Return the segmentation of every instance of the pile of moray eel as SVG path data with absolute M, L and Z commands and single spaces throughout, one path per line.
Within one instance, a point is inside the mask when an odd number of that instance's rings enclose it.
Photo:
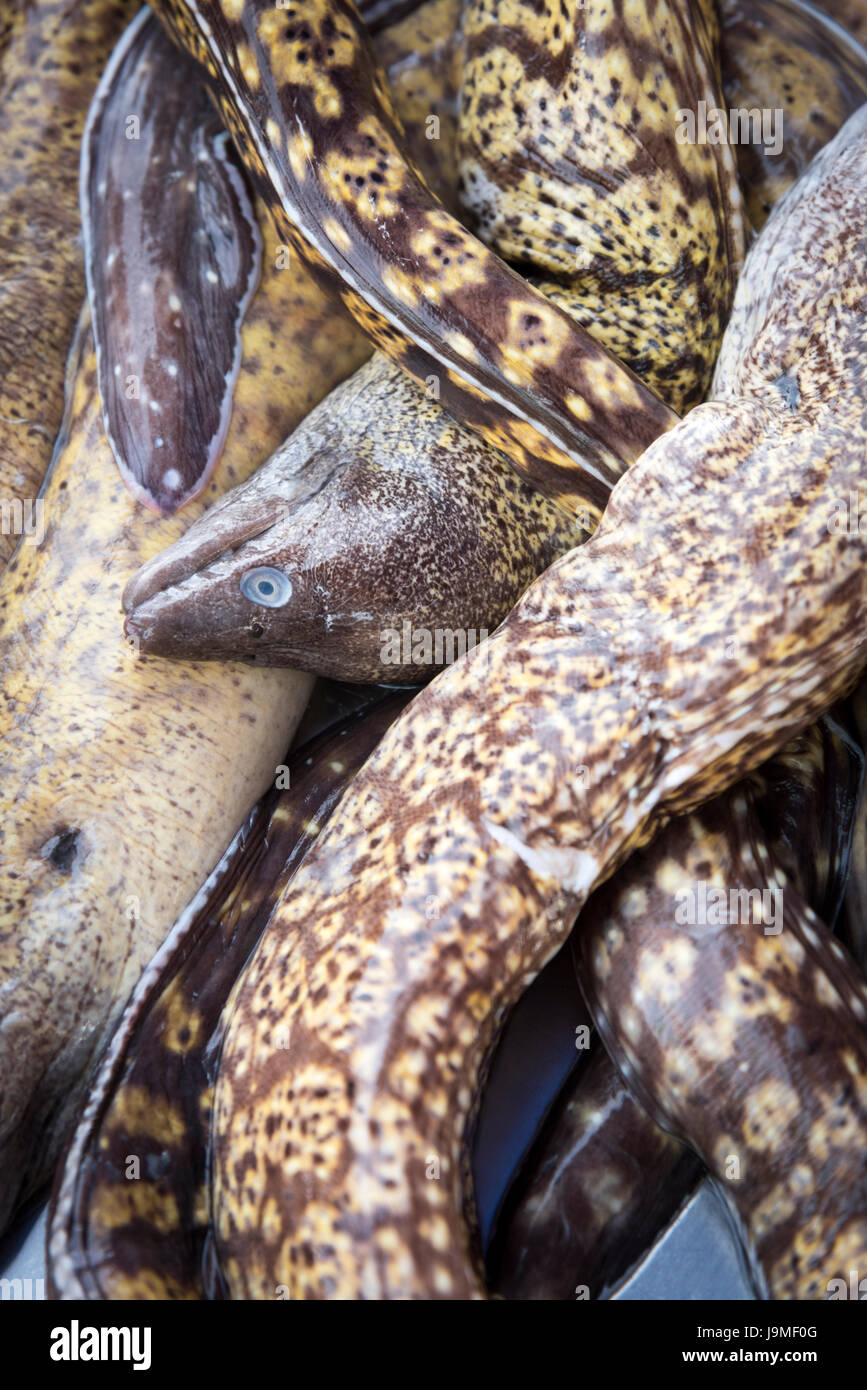
M 98 1299 L 607 1298 L 701 1181 L 709 1178 L 730 1213 L 757 1298 L 820 1299 L 867 1264 L 867 681 L 867 218 L 867 2 L 851 0 L 366 0 L 25 0 L 9 0 L 0 18 L 0 497 L 32 526 L 3 528 L 0 587 L 0 1226 L 8 1227 L 52 1185 L 47 1254 L 53 1296 Z M 556 966 L 578 999 L 587 1042 L 556 1080 L 538 1064 L 536 1114 L 483 1239 L 472 1170 L 478 1121 L 510 1031 Z M 783 140 L 678 137 L 681 115 L 739 109 L 779 116 Z M 431 645 L 431 632 L 480 634 L 453 662 Z

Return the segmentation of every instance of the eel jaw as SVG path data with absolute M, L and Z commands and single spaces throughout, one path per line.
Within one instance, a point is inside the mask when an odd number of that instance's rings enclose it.
M 193 660 L 255 660 L 264 648 L 271 648 L 275 613 L 285 626 L 286 614 L 260 607 L 242 595 L 240 588 L 240 576 L 248 566 L 233 553 L 157 591 L 131 608 L 124 623 L 124 632 L 137 651 L 145 654 Z M 275 663 L 273 652 L 269 652 L 269 663 Z M 301 631 L 305 625 L 303 616 L 300 621 Z
M 190 659 L 254 660 L 268 647 L 270 663 L 280 660 L 269 648 L 288 624 L 302 639 L 312 620 L 295 588 L 287 607 L 270 609 L 258 605 L 241 594 L 241 578 L 255 565 L 272 565 L 297 571 L 300 557 L 291 544 L 284 544 L 289 530 L 286 499 L 276 491 L 258 486 L 251 480 L 205 513 L 180 540 L 145 564 L 128 582 L 123 595 L 125 636 L 144 654 Z

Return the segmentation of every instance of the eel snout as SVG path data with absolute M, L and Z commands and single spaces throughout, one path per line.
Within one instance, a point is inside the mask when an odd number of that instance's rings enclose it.
M 285 500 L 254 485 L 230 497 L 228 506 L 215 508 L 176 545 L 154 558 L 132 577 L 124 593 L 125 633 L 144 653 L 189 659 L 252 659 L 280 645 L 290 660 L 295 647 L 313 639 L 313 627 L 327 622 L 326 605 L 317 601 L 307 568 L 303 537 L 288 519 Z
M 302 615 L 297 582 L 281 569 L 282 582 L 274 575 L 271 590 L 262 578 L 251 587 L 249 572 L 286 566 L 297 572 L 300 564 L 299 543 L 304 530 L 289 518 L 296 517 L 345 461 L 340 452 L 323 449 L 324 439 L 315 429 L 301 427 L 266 466 L 207 511 L 180 540 L 142 566 L 132 577 L 124 590 L 125 634 L 149 654 L 195 659 L 248 659 L 257 657 L 257 645 L 268 633 L 273 639 L 274 619 L 279 611 L 285 629 L 287 603 L 292 603 L 291 623 Z

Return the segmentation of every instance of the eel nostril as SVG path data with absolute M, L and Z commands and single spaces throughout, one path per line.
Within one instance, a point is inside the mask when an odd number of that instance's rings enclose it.
M 257 622 L 253 622 L 249 629 L 251 636 L 257 638 L 262 636 L 264 632 L 263 626 Z
M 69 830 L 51 838 L 43 847 L 41 853 L 43 858 L 50 861 L 60 872 L 68 874 L 71 870 L 77 854 L 78 830 Z

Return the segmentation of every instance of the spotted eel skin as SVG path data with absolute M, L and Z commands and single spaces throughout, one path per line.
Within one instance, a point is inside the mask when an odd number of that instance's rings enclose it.
M 800 0 L 720 0 L 722 70 L 725 105 L 728 110 L 782 112 L 782 143 L 780 149 L 756 139 L 737 145 L 737 155 L 750 221 L 757 230 L 761 228 L 775 203 L 803 172 L 819 149 L 835 135 L 844 122 L 867 98 L 867 53 L 856 40 Z
M 629 0 L 616 4 L 538 4 L 533 0 L 470 0 L 463 11 L 467 58 L 463 73 L 460 114 L 461 200 L 477 216 L 481 237 L 507 260 L 547 277 L 543 289 L 569 288 L 578 319 L 680 414 L 705 396 L 744 255 L 746 223 L 733 146 L 678 142 L 674 137 L 679 109 L 696 109 L 700 100 L 721 105 L 717 26 L 712 0 Z
M 270 664 L 296 664 L 344 679 L 417 681 L 432 673 L 424 657 L 425 634 L 490 631 L 544 562 L 581 538 L 506 479 L 504 458 L 461 427 L 381 354 L 333 394 L 255 476 L 132 580 L 125 594 L 126 632 L 149 654 L 200 659 L 240 658 Z M 624 351 L 627 325 L 633 367 L 653 374 L 663 367 L 658 338 L 679 344 L 692 335 L 685 324 L 656 325 L 651 304 L 661 309 L 671 298 L 644 268 L 652 257 L 661 203 L 670 203 L 678 186 L 669 169 L 660 169 L 657 187 L 642 161 L 632 179 L 606 186 L 597 211 L 603 230 L 613 222 L 629 223 L 630 234 L 617 253 L 623 275 L 616 298 L 607 290 L 607 273 L 594 273 L 586 285 L 546 282 L 546 289 L 607 348 Z M 440 160 L 425 163 L 442 197 L 453 180 L 452 115 L 455 108 L 457 28 L 460 7 L 452 0 L 438 0 L 413 16 L 411 38 L 402 26 L 379 42 L 403 112 L 409 113 L 414 155 L 436 147 Z M 523 254 L 544 261 L 563 227 L 550 207 L 556 191 L 537 178 L 521 192 L 521 208 L 534 233 Z M 773 76 L 765 29 L 735 23 L 725 32 L 743 81 L 767 91 Z M 687 305 L 714 300 L 715 270 L 704 253 L 675 301 L 682 316 Z M 281 605 L 260 606 L 245 592 L 244 579 L 268 569 L 289 580 Z M 802 103 L 814 109 L 829 86 L 831 57 L 826 44 L 798 88 Z M 511 172 L 528 164 L 520 129 L 497 129 L 496 150 Z M 691 395 L 704 390 L 706 357 L 679 351 L 679 386 Z M 787 135 L 787 149 L 794 168 L 808 163 L 817 137 L 800 122 Z M 617 44 L 607 30 L 584 71 L 597 85 Z M 425 110 L 442 112 L 441 140 L 424 139 Z M 419 93 L 416 63 L 405 46 L 418 41 L 425 78 Z M 787 182 L 782 174 L 773 185 L 758 187 L 765 199 L 779 196 Z M 697 212 L 688 237 L 695 250 L 704 219 Z M 813 33 L 799 9 L 802 48 Z M 561 195 L 587 199 L 586 182 Z M 487 56 L 481 64 L 490 86 L 495 62 Z M 474 113 L 486 129 L 485 106 L 479 96 Z M 713 215 L 721 237 L 732 216 Z M 409 662 L 415 632 L 419 632 L 419 657 Z M 717 334 L 704 347 L 716 356 Z M 482 233 L 497 236 L 497 218 Z M 384 642 L 381 634 L 402 634 L 399 641 Z M 405 658 L 397 670 L 392 646 Z
M 417 680 L 432 673 L 423 651 L 426 632 L 489 632 L 545 563 L 582 538 L 506 481 L 504 456 L 485 446 L 378 353 L 372 364 L 335 392 L 251 482 L 187 533 L 180 544 L 145 568 L 126 589 L 127 632 L 148 654 L 199 659 L 239 658 L 271 664 L 300 664 L 318 673 L 356 680 Z M 696 316 L 702 320 L 702 351 L 678 352 L 678 405 L 703 393 L 729 304 L 735 252 L 741 253 L 744 228 L 732 154 L 726 146 L 678 146 L 659 129 L 654 140 L 630 112 L 639 93 L 605 118 L 593 103 L 593 138 L 584 137 L 589 161 L 620 132 L 631 150 L 675 150 L 656 174 L 643 156 L 627 179 L 606 179 L 594 205 L 604 231 L 614 221 L 630 225 L 629 238 L 618 248 L 618 290 L 600 266 L 584 285 L 545 287 L 608 350 L 624 351 L 628 334 L 633 366 L 662 386 L 666 371 L 658 339 L 679 343 L 696 338 Z M 581 109 L 587 83 L 595 90 L 612 66 L 639 62 L 624 26 L 610 25 L 590 43 L 579 14 L 566 56 L 562 109 Z M 438 56 L 422 90 L 430 105 L 411 104 L 413 152 L 442 144 L 423 138 L 421 110 L 450 113 L 456 54 L 442 41 L 458 22 L 458 6 L 440 4 L 419 10 L 423 60 Z M 654 49 L 670 72 L 665 107 L 693 92 L 693 65 L 710 72 L 710 38 L 701 19 L 697 30 L 681 15 L 676 34 L 658 22 Z M 522 192 L 522 208 L 534 219 L 535 239 L 523 256 L 546 265 L 546 250 L 560 225 L 551 213 L 551 191 L 534 185 Z M 661 218 L 678 224 L 683 217 L 687 230 L 666 276 L 651 277 Z M 527 163 L 521 129 L 498 130 L 496 150 L 512 170 Z M 244 586 L 247 575 L 282 584 L 283 602 L 257 606 Z M 526 12 L 522 43 L 542 54 L 557 41 Z M 487 141 L 490 105 L 478 91 L 462 130 L 478 125 Z M 404 77 L 416 67 L 405 59 L 388 64 L 402 107 L 408 106 Z M 438 191 L 449 183 L 451 142 L 448 138 L 443 167 L 433 170 Z M 405 632 L 411 636 L 394 643 L 404 658 L 400 670 L 382 635 Z M 539 94 L 533 108 L 542 119 L 553 97 Z M 657 321 L 651 312 L 671 301 L 673 318 Z M 657 71 L 644 104 L 652 108 L 661 79 Z M 592 211 L 579 206 L 571 222 L 580 229 Z M 420 657 L 408 662 L 414 632 L 420 632 Z M 496 84 L 486 57 L 483 86 Z M 579 42 L 585 55 L 574 72 Z
M 98 1073 L 56 1183 L 49 1223 L 49 1272 L 53 1297 L 103 1299 L 196 1299 L 221 1297 L 222 1281 L 211 1244 L 208 1186 L 208 1131 L 219 1046 L 220 1015 L 231 984 L 262 931 L 274 904 L 354 775 L 408 698 L 396 693 L 331 724 L 288 756 L 285 790 L 271 789 L 259 803 L 198 895 L 180 917 L 138 983 Z M 129 1180 L 131 1155 L 139 1162 L 139 1179 Z
M 443 405 L 505 453 L 526 479 L 568 509 L 600 515 L 609 487 L 650 441 L 676 422 L 673 413 L 580 327 L 467 232 L 425 186 L 408 159 L 388 88 L 366 32 L 349 0 L 327 0 L 281 9 L 262 0 L 162 0 L 154 7 L 179 43 L 202 65 L 226 123 L 287 244 L 312 268 L 341 281 L 340 295 L 378 347 L 424 383 L 435 377 Z
M 566 1085 L 510 1196 L 486 1264 L 493 1290 L 511 1298 L 598 1298 L 625 1276 L 698 1181 L 702 1171 L 698 1158 L 658 1125 L 635 1100 L 604 1049 L 598 1049 Z M 764 868 L 756 869 L 757 856 L 769 857 L 808 906 L 834 921 L 847 879 L 857 791 L 863 779 L 864 760 L 836 719 L 822 718 L 743 784 L 740 795 L 731 795 L 671 827 L 669 842 L 689 844 L 693 859 L 701 852 L 700 881 L 740 893 L 780 887 Z M 618 904 L 616 914 L 598 907 L 606 942 L 620 934 L 630 951 L 637 918 L 649 944 L 665 952 L 675 937 L 671 861 L 652 848 L 635 856 L 581 913 L 573 938 L 586 953 L 585 923 L 597 921 L 597 898 Z M 687 992 L 684 1001 L 670 989 L 666 996 L 667 1031 L 640 1071 L 649 1078 L 640 1095 L 660 1092 L 658 1064 L 668 1065 L 667 1043 L 675 1027 L 684 1038 L 701 1015 L 697 995 Z M 812 1052 L 807 1056 L 778 1054 L 776 1076 L 812 1097 L 828 1084 L 825 1057 Z M 723 993 L 730 959 L 722 959 L 725 932 L 703 944 L 702 975 Z M 781 998 L 771 974 L 746 1024 L 756 1030 L 792 1004 Z M 814 960 L 829 992 L 840 973 L 839 960 L 828 962 L 825 944 Z M 724 1079 L 709 1071 L 707 1080 L 722 1107 L 729 1102 Z M 619 978 L 625 988 L 617 1020 L 630 1004 L 625 990 L 640 988 L 638 971 L 628 980 L 625 968 Z M 806 1019 L 811 1007 L 812 979 L 808 991 L 789 990 Z M 793 1234 L 810 1216 L 800 1206 L 789 1229 Z M 614 1057 L 624 1055 L 611 1022 L 605 1036 L 614 1035 Z M 847 1161 L 858 1165 L 860 1158 L 847 1139 Z M 677 1132 L 688 1141 L 693 1129 L 681 1124 Z M 731 1020 L 724 1021 L 721 1037 L 731 1033 Z M 732 925 L 734 934 L 750 929 Z M 598 993 L 608 996 L 602 979 Z
M 653 445 L 617 486 L 595 539 L 549 569 L 486 645 L 487 660 L 456 663 L 418 696 L 358 777 L 280 904 L 232 999 L 214 1106 L 214 1217 L 222 1265 L 232 1297 L 273 1297 L 277 1285 L 297 1296 L 468 1296 L 480 1291 L 464 1210 L 463 1136 L 487 1052 L 510 1005 L 561 943 L 588 893 L 672 814 L 689 810 L 757 766 L 851 687 L 867 657 L 863 541 L 828 529 L 828 507 L 861 480 L 865 341 L 861 318 L 867 199 L 867 113 L 857 113 L 777 209 L 747 263 L 734 310 L 739 353 L 726 390 Z M 797 401 L 776 385 L 787 370 L 798 377 Z M 291 1028 L 292 1049 L 275 1048 L 277 1026 Z
M 62 416 L 65 365 L 84 293 L 84 273 L 79 237 L 77 161 L 88 106 L 111 50 L 137 5 L 137 0 L 21 0 L 4 6 L 0 15 L 0 368 L 0 502 L 4 510 L 0 536 L 0 566 L 8 560 L 25 523 L 33 529 L 33 517 L 25 511 L 39 492 Z
M 862 1266 L 867 1250 L 867 1174 L 863 1159 L 867 1138 L 867 981 L 779 870 L 776 881 L 782 910 L 755 925 L 708 911 L 706 921 L 678 926 L 677 894 L 701 882 L 762 888 L 775 878 L 763 844 L 731 833 L 733 821 L 743 824 L 750 808 L 723 802 L 669 827 L 639 859 L 645 868 L 644 887 L 638 872 L 627 894 L 608 884 L 588 904 L 575 939 L 586 993 L 609 1050 L 632 1087 L 664 1126 L 687 1139 L 707 1166 L 743 1234 L 759 1292 L 774 1299 L 827 1299 L 833 1281 Z

